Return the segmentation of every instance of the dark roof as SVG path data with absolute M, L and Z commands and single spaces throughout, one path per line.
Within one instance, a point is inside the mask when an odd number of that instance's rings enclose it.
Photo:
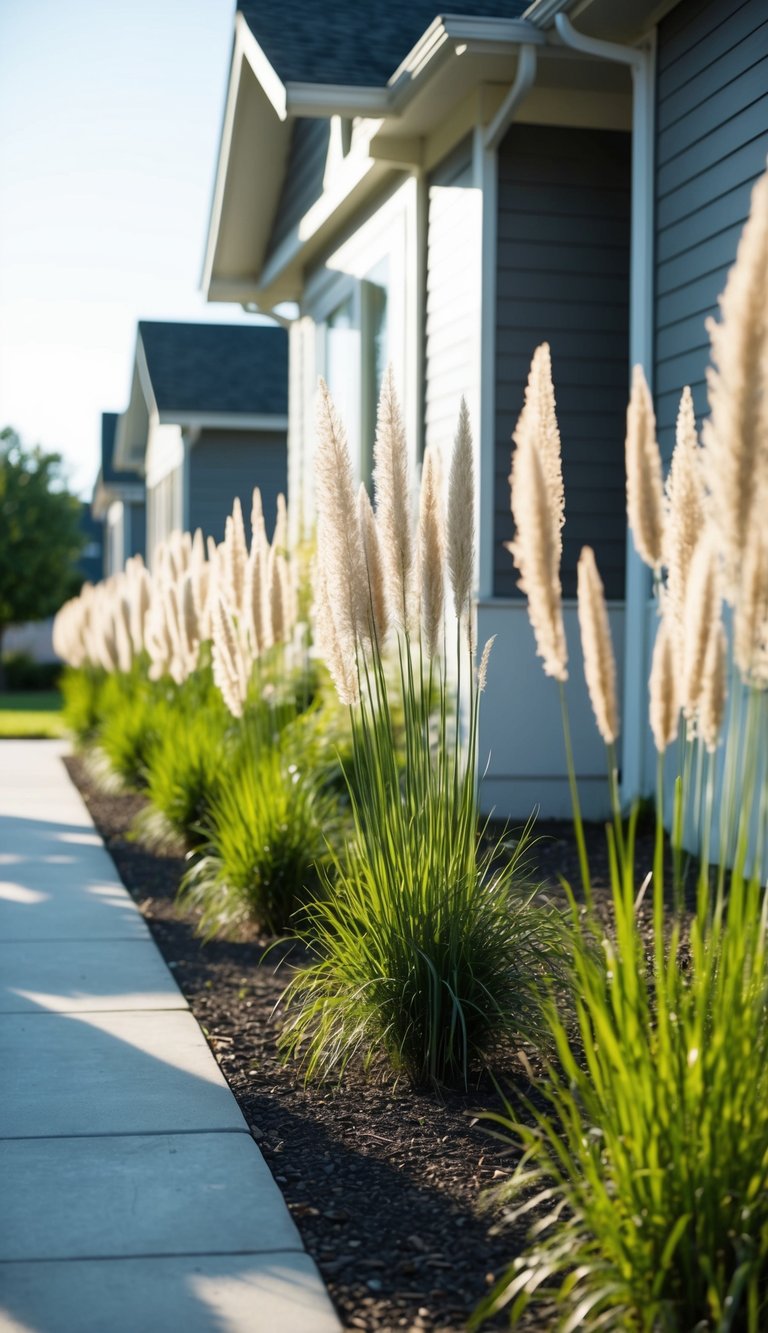
M 283 415 L 287 413 L 287 381 L 288 343 L 286 330 L 275 326 L 232 326 L 141 321 L 138 327 L 154 397 L 159 411 L 202 414 Z
M 239 0 L 238 8 L 281 81 L 350 86 L 384 86 L 438 14 L 518 19 L 529 6 L 531 0 L 457 0 L 447 9 L 440 10 L 435 0 L 389 0 L 374 7 L 359 0 L 333 0 L 320 11 L 317 0 Z
M 118 413 L 102 413 L 101 444 L 101 481 L 105 486 L 126 484 L 135 486 L 138 481 L 136 474 L 132 472 L 118 470 L 113 465 L 113 460 L 116 430 L 119 417 Z

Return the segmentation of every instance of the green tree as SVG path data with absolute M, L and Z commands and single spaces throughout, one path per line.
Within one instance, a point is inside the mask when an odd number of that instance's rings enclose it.
M 54 613 L 66 598 L 74 594 L 82 582 L 75 566 L 84 543 L 80 524 L 81 502 L 65 488 L 60 454 L 46 452 L 39 447 L 27 450 L 14 430 L 5 427 L 0 433 L 0 689 L 3 683 L 2 646 L 4 633 L 12 625 L 44 618 Z

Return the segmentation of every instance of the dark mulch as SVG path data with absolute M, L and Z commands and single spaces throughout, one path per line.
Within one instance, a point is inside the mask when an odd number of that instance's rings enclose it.
M 279 1062 L 276 1043 L 280 999 L 289 967 L 277 967 L 287 947 L 264 953 L 269 941 L 254 933 L 234 941 L 202 943 L 195 933 L 195 917 L 174 907 L 174 897 L 184 864 L 178 857 L 150 854 L 129 837 L 133 821 L 145 803 L 138 795 L 105 795 L 94 787 L 80 758 L 66 761 L 125 884 L 137 902 L 207 1038 L 295 1220 L 307 1249 L 317 1262 L 345 1327 L 377 1331 L 401 1329 L 462 1330 L 473 1308 L 523 1245 L 523 1230 L 493 1233 L 493 1219 L 477 1207 L 482 1191 L 507 1174 L 514 1159 L 475 1117 L 478 1111 L 498 1108 L 498 1097 L 489 1085 L 443 1099 L 350 1074 L 341 1087 L 305 1086 L 296 1068 Z M 540 826 L 535 858 L 540 876 L 554 884 L 559 873 L 577 883 L 578 867 L 569 829 L 564 825 Z M 608 877 L 601 828 L 588 831 L 597 897 L 605 896 Z M 548 1324 L 540 1309 L 525 1327 L 543 1330 Z M 520 1069 L 505 1075 L 521 1084 Z M 644 845 L 637 861 L 651 858 Z

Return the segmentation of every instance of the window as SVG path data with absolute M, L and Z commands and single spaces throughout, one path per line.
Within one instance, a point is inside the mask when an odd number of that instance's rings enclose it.
M 348 295 L 330 312 L 325 321 L 325 377 L 335 404 L 345 424 L 352 457 L 357 463 L 359 478 L 369 487 L 371 482 L 378 399 L 390 354 L 389 331 L 388 262 L 384 260 L 359 282 L 353 282 Z

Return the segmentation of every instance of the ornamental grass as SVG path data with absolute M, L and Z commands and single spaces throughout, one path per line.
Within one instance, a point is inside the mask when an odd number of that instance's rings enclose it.
M 490 644 L 477 667 L 470 617 L 474 553 L 473 458 L 468 413 L 462 404 L 444 500 L 438 457 L 429 450 L 424 465 L 417 527 L 412 524 L 406 439 L 390 373 L 382 389 L 375 452 L 375 515 L 357 495 L 344 430 L 324 385 L 321 391 L 317 459 L 318 531 L 316 581 L 316 638 L 350 718 L 353 748 L 348 783 L 353 833 L 344 846 L 333 850 L 325 894 L 309 904 L 303 937 L 313 961 L 295 975 L 286 992 L 282 1049 L 303 1063 L 307 1076 L 341 1076 L 353 1059 L 369 1065 L 379 1056 L 417 1085 L 467 1085 L 471 1076 L 510 1039 L 538 1041 L 543 1035 L 541 1003 L 549 983 L 566 977 L 569 947 L 561 913 L 533 896 L 523 876 L 527 831 L 501 863 L 483 847 L 476 802 L 478 712 Z
M 533 1303 L 546 1302 L 561 1333 L 601 1329 L 760 1333 L 768 1324 L 768 904 L 763 883 L 768 823 L 768 672 L 768 572 L 762 530 L 768 484 L 768 176 L 754 189 L 751 213 L 722 299 L 720 323 L 711 322 L 710 414 L 699 446 L 689 390 L 681 400 L 675 453 L 664 491 L 651 397 L 637 370 L 628 415 L 627 453 L 629 518 L 638 552 L 653 571 L 660 614 L 650 680 L 650 723 L 658 754 L 654 866 L 636 864 L 634 810 L 626 822 L 620 808 L 614 743 L 617 727 L 608 624 L 593 557 L 585 551 L 580 562 L 579 604 L 585 672 L 595 717 L 606 744 L 613 817 L 606 827 L 614 920 L 606 930 L 591 910 L 591 889 L 578 804 L 573 805 L 587 908 L 572 913 L 577 940 L 575 1001 L 566 1008 L 553 994 L 546 1008 L 546 1026 L 555 1050 L 535 1103 L 509 1104 L 495 1123 L 522 1153 L 511 1177 L 490 1201 L 507 1221 L 531 1218 L 528 1245 L 495 1286 L 474 1321 L 507 1306 L 513 1325 Z M 672 779 L 671 876 L 665 883 L 664 787 Z M 641 904 L 650 884 L 651 937 L 641 931 Z M 685 914 L 686 861 L 694 881 L 695 911 Z M 725 633 L 722 599 L 732 606 L 732 630 Z

